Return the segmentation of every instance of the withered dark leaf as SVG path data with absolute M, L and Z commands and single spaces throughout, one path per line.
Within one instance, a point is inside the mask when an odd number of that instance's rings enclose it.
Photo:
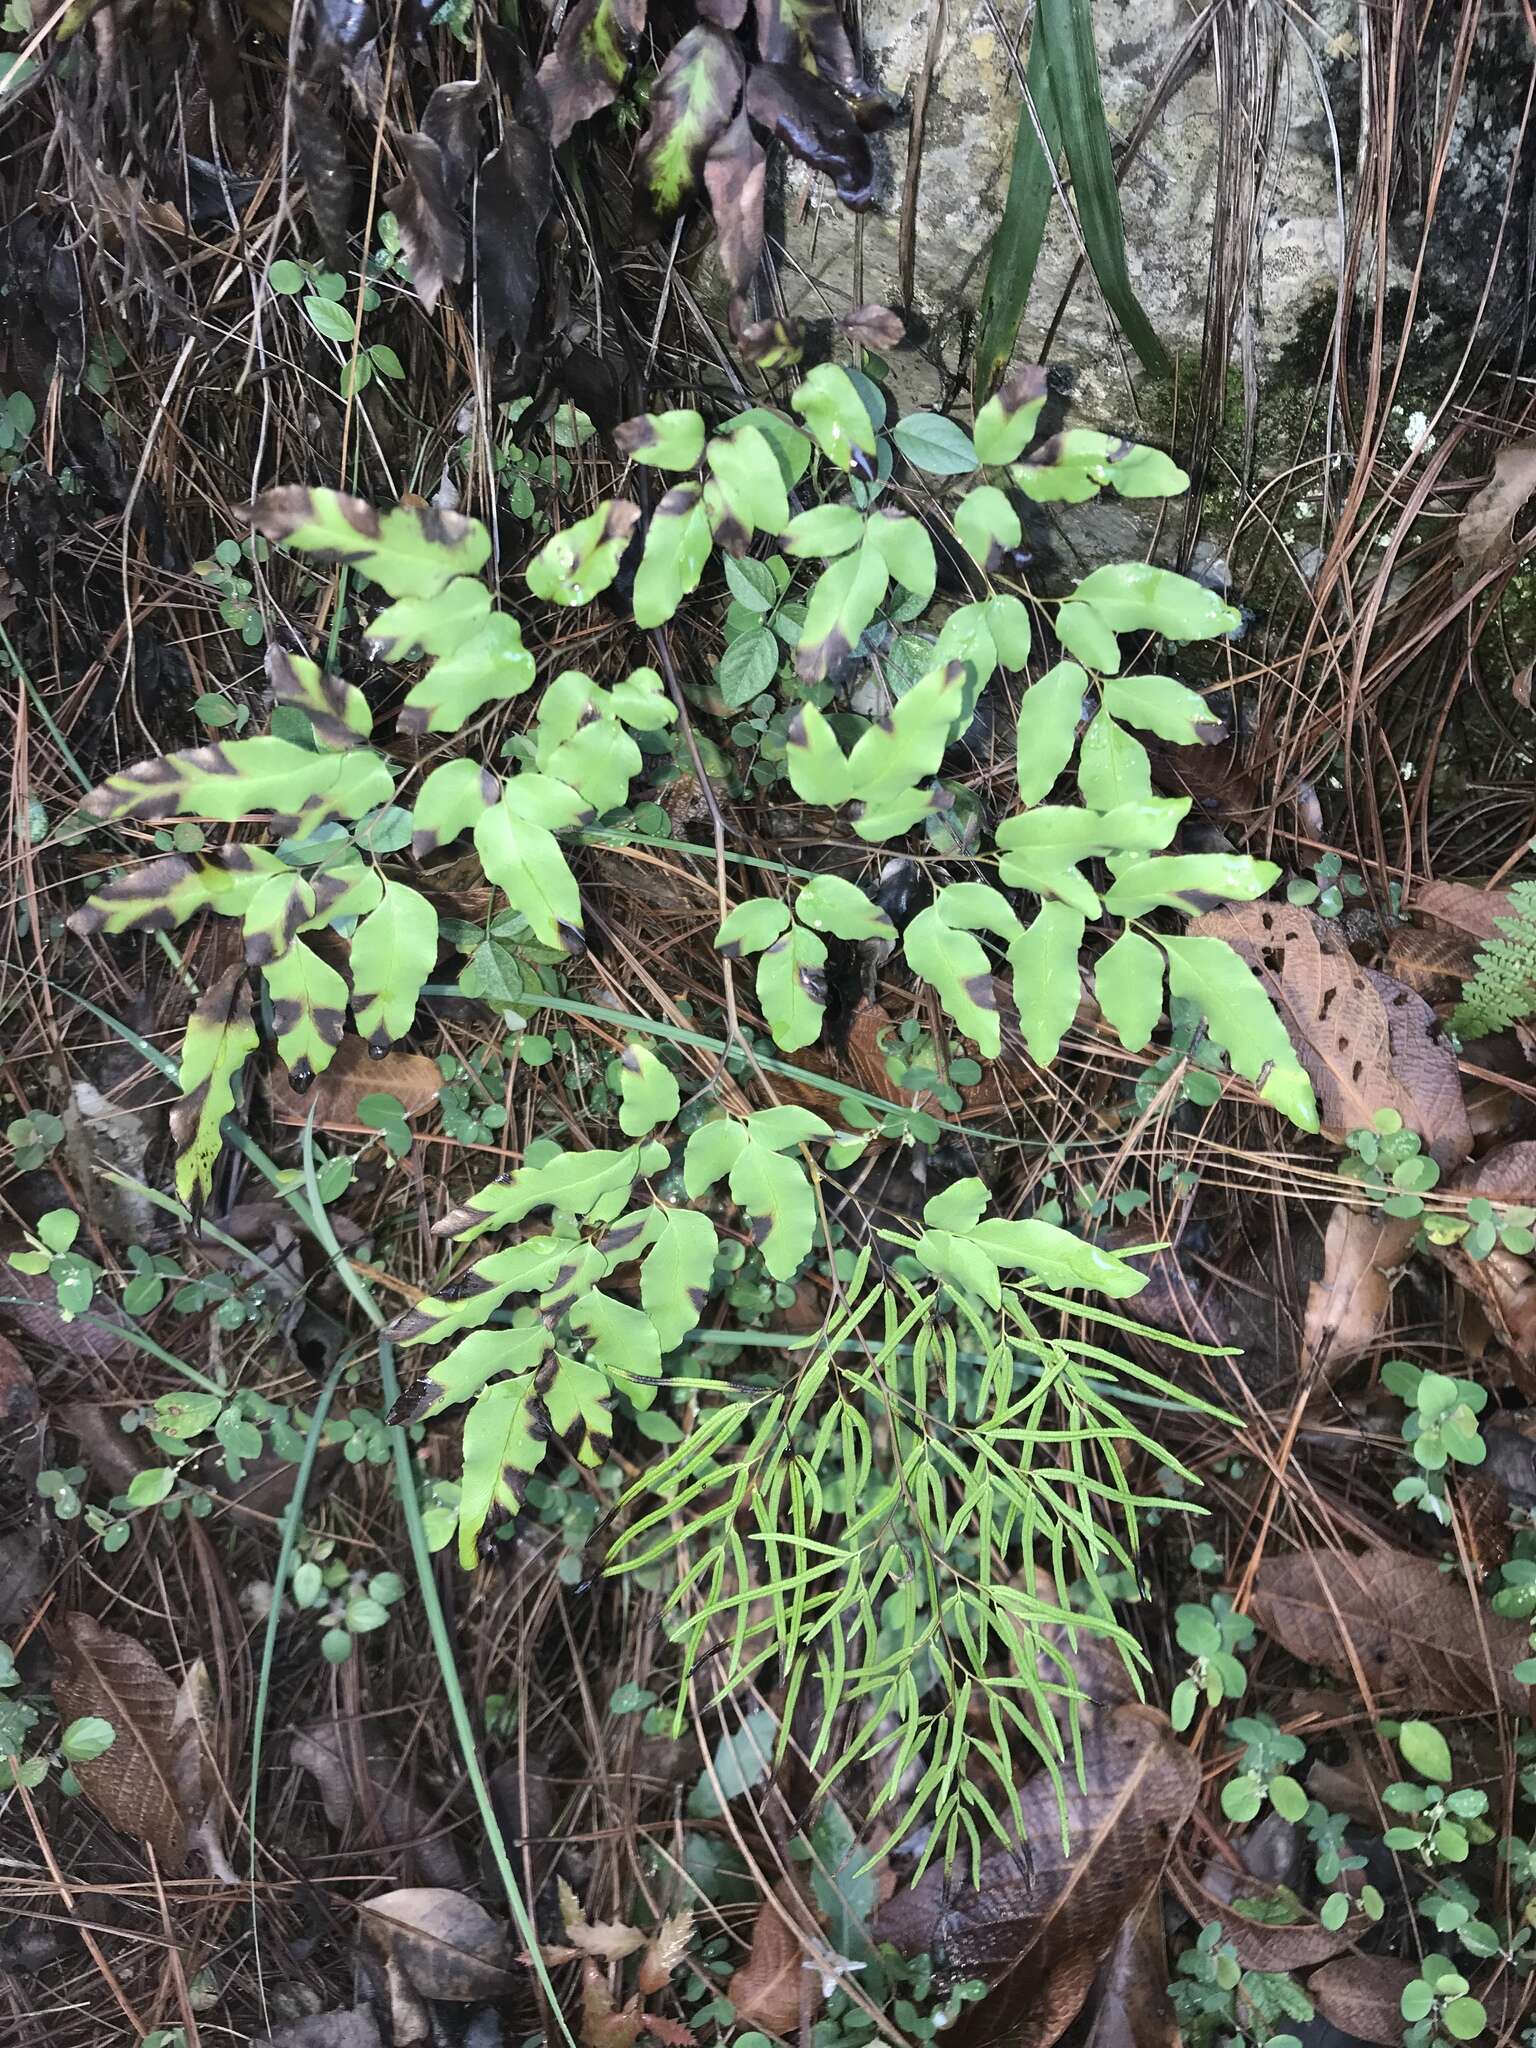
M 1169 1967 L 1161 1895 L 1153 1889 L 1138 1913 L 1125 1922 L 1094 1986 L 1085 2048 L 1180 2048 L 1181 2034 L 1168 1988 Z
M 1353 1945 L 1370 1926 L 1364 1914 L 1357 1910 L 1339 1929 L 1331 1930 L 1314 1917 L 1268 1920 L 1247 1915 L 1200 1883 L 1177 1857 L 1168 1870 L 1171 1890 L 1202 1926 L 1217 1922 L 1245 1968 L 1269 1971 L 1302 1968 L 1329 1960 Z M 1251 1878 L 1239 1878 L 1233 1897 L 1261 1901 L 1263 1908 L 1296 1911 L 1296 1899 L 1281 1886 Z
M 611 104 L 623 83 L 645 24 L 645 0 L 576 0 L 564 20 L 554 48 L 540 66 L 537 79 L 549 106 L 551 143 L 558 148 L 579 124 Z
M 349 1834 L 360 1820 L 362 1838 L 400 1851 L 430 1885 L 457 1889 L 469 1884 L 471 1872 L 450 1836 L 420 1797 L 400 1756 L 371 1724 L 350 1730 L 334 1719 L 299 1729 L 291 1739 L 291 1762 L 314 1777 L 329 1824 L 339 1833 Z
M 749 289 L 761 258 L 764 234 L 765 153 L 753 135 L 745 112 L 738 113 L 711 146 L 704 167 L 704 178 L 716 229 L 719 263 L 733 294 L 742 295 Z
M 880 126 L 893 110 L 862 74 L 836 0 L 754 0 L 760 57 L 767 63 L 797 68 L 811 67 L 819 78 L 853 103 L 862 127 Z
M 378 33 L 378 22 L 370 0 L 315 0 L 308 14 L 314 65 L 317 70 L 325 71 L 353 56 Z
M 650 93 L 648 126 L 636 153 L 634 169 L 637 225 L 653 234 L 671 222 L 693 196 L 706 155 L 731 122 L 741 94 L 744 67 L 738 47 L 731 39 L 708 25 L 690 29 L 669 54 Z
M 853 210 L 867 210 L 876 200 L 876 179 L 872 150 L 847 101 L 818 77 L 784 64 L 763 63 L 753 67 L 748 79 L 747 108 L 752 120 L 778 138 L 813 169 L 829 174 L 839 198 Z
M 322 90 L 312 82 L 294 79 L 290 87 L 292 130 L 309 208 L 318 230 L 326 259 L 333 269 L 345 271 L 348 267 L 348 242 L 352 215 L 353 181 L 341 129 Z
M 398 145 L 405 163 L 402 180 L 383 195 L 385 204 L 397 218 L 402 246 L 410 266 L 413 289 L 425 310 L 432 313 L 445 283 L 457 283 L 463 278 L 466 252 L 463 228 L 448 189 L 448 167 L 442 146 L 424 133 L 399 137 Z
M 1306 1988 L 1319 2016 L 1344 2035 L 1360 2041 L 1381 2044 L 1381 2048 L 1400 2048 L 1404 2033 L 1401 2005 L 1402 1993 L 1418 1973 L 1414 1964 L 1398 1958 L 1357 1954 L 1323 1966 L 1309 1978 Z
M 1347 1682 L 1354 1681 L 1357 1663 L 1379 1712 L 1487 1713 L 1497 1701 L 1515 1714 L 1526 1710 L 1530 1690 L 1513 1678 L 1513 1667 L 1526 1655 L 1526 1626 L 1491 1614 L 1476 1603 L 1459 1577 L 1443 1574 L 1434 1559 L 1383 1549 L 1356 1556 L 1338 1549 L 1311 1549 L 1264 1560 L 1255 1578 L 1251 1611 L 1257 1624 L 1305 1663 L 1320 1665 Z
M 1200 1769 L 1193 1755 L 1174 1739 L 1165 1716 L 1138 1704 L 1126 1704 L 1083 1739 L 1083 1786 L 1065 1771 L 1069 1849 L 1063 1852 L 1056 1790 L 1042 1772 L 1019 1791 L 1026 1846 L 983 1856 L 979 1889 L 954 1885 L 937 1863 L 883 1908 L 875 1923 L 875 1935 L 913 1954 L 926 1949 L 959 1977 L 982 1977 L 995 1987 L 990 1997 L 965 2011 L 953 2030 L 953 2048 L 983 2048 L 1006 2040 L 1012 2048 L 1051 2048 L 1082 2007 L 1099 1965 L 1158 1879 L 1174 1838 L 1196 1806 Z
M 432 92 L 421 119 L 421 133 L 437 144 L 442 153 L 448 191 L 455 200 L 460 197 L 484 151 L 480 137 L 480 115 L 490 99 L 492 89 L 489 74 L 475 80 L 443 83 Z
M 55 1705 L 63 1722 L 94 1716 L 109 1722 L 116 1734 L 112 1747 L 99 1759 L 72 1765 L 84 1794 L 113 1827 L 148 1844 L 163 1872 L 178 1873 L 184 1864 L 187 1844 L 186 1821 L 176 1787 L 180 1773 L 177 1754 L 183 1736 L 177 1724 L 177 1687 L 142 1644 L 78 1611 L 65 1615 L 58 1636 L 60 1666 L 53 1685 Z
M 493 351 L 505 337 L 519 353 L 526 345 L 540 289 L 539 239 L 553 202 L 553 163 L 549 135 L 524 116 L 538 96 L 530 91 L 519 110 L 519 118 L 506 120 L 501 146 L 482 164 L 476 200 L 475 280 L 484 344 Z
M 884 305 L 870 304 L 855 308 L 843 317 L 840 324 L 850 339 L 875 352 L 889 352 L 901 346 L 906 334 L 905 324 L 899 314 Z
M 740 27 L 746 11 L 746 0 L 695 0 L 695 11 L 699 18 L 727 32 L 733 31 Z
M 365 1937 L 398 1966 L 414 1990 L 425 1999 L 468 2002 L 503 1996 L 512 1987 L 511 1948 L 505 1926 L 474 1900 L 455 1890 L 429 1887 L 394 1890 L 359 1906 Z

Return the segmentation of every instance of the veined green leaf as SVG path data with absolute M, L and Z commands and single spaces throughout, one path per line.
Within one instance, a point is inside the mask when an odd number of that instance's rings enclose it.
M 643 1311 L 594 1288 L 582 1296 L 569 1310 L 569 1321 L 589 1342 L 591 1359 L 607 1374 L 620 1380 L 626 1391 L 635 1394 L 634 1382 L 654 1382 L 660 1377 L 660 1341 L 651 1319 Z
M 894 705 L 887 720 L 861 734 L 848 760 L 853 793 L 868 806 L 904 791 L 938 769 L 967 687 L 967 672 L 963 662 L 952 661 L 927 673 Z
M 731 120 L 743 85 L 743 62 L 737 45 L 713 26 L 701 24 L 689 30 L 671 49 L 649 93 L 649 123 L 635 156 L 634 183 L 643 200 L 648 225 L 658 230 L 673 221 L 697 188 L 706 153 Z
M 706 461 L 730 515 L 748 541 L 758 529 L 777 535 L 789 521 L 789 509 L 782 473 L 772 445 L 758 426 L 738 423 L 731 434 L 714 436 L 706 447 Z
M 1280 869 L 1273 863 L 1233 854 L 1167 855 L 1113 861 L 1115 878 L 1104 899 L 1106 907 L 1121 917 L 1135 917 L 1162 906 L 1197 914 L 1212 905 L 1201 897 L 1248 902 L 1264 894 L 1279 877 Z
M 877 435 L 860 393 L 845 370 L 828 362 L 814 367 L 792 395 L 789 401 L 826 457 L 844 472 L 853 469 L 866 478 L 873 477 Z
M 618 1150 L 593 1149 L 562 1154 L 540 1165 L 518 1167 L 506 1181 L 495 1182 L 475 1192 L 461 1210 L 444 1219 L 433 1232 L 467 1240 L 489 1228 L 499 1229 L 519 1221 L 537 1208 L 549 1208 L 579 1218 L 613 1206 L 612 1198 L 627 1200 L 638 1173 L 655 1169 L 646 1159 L 653 1148 L 635 1145 Z M 654 1148 L 665 1161 L 665 1147 Z
M 997 1059 L 1001 1044 L 1001 1025 L 989 962 L 981 945 L 970 933 L 947 923 L 937 902 L 921 911 L 906 928 L 903 941 L 904 956 L 912 973 L 937 991 L 945 1012 L 959 1028 L 976 1043 L 987 1058 Z
M 485 584 L 477 578 L 458 577 L 428 598 L 403 597 L 376 615 L 368 630 L 368 645 L 375 658 L 390 661 L 450 655 L 483 630 L 491 613 L 491 596 Z
M 454 1299 L 425 1296 L 389 1326 L 389 1336 L 403 1346 L 440 1342 L 463 1329 L 482 1327 L 512 1294 L 538 1293 L 565 1271 L 585 1262 L 585 1254 L 593 1249 L 572 1238 L 546 1235 L 527 1239 L 477 1259 L 466 1273 L 458 1275 Z M 491 1226 L 480 1220 L 457 1232 L 463 1238 Z M 473 1211 L 456 1212 L 454 1222 Z M 598 1261 L 598 1278 L 606 1268 Z
M 1019 1266 L 1050 1288 L 1086 1287 L 1118 1300 L 1136 1294 L 1146 1285 L 1147 1276 L 1134 1268 L 1123 1258 L 1090 1245 L 1070 1232 L 1036 1218 L 1009 1220 L 993 1218 L 984 1221 L 970 1234 L 1001 1267 Z
M 1021 600 L 1007 593 L 998 593 L 986 600 L 982 607 L 997 659 L 1007 669 L 1016 671 L 1024 668 L 1032 647 L 1032 629 L 1028 610 Z
M 755 981 L 759 1003 L 776 1043 L 784 1051 L 795 1051 L 815 1042 L 819 1036 L 824 1013 L 826 946 L 818 934 L 795 923 L 760 954 Z
M 1121 652 L 1115 634 L 1100 614 L 1090 605 L 1068 600 L 1059 606 L 1055 620 L 1057 638 L 1065 649 L 1087 667 L 1111 676 L 1119 669 Z
M 822 680 L 851 654 L 875 614 L 888 585 L 889 571 L 885 558 L 871 540 L 869 527 L 860 549 L 835 559 L 821 572 L 808 597 L 795 658 L 795 672 L 805 681 Z
M 486 1387 L 471 1406 L 464 1421 L 458 1528 L 458 1552 L 461 1569 L 472 1570 L 477 1562 L 479 1540 L 494 1507 L 499 1504 L 514 1514 L 521 1506 L 528 1479 L 541 1462 L 550 1426 L 535 1393 L 533 1375 L 524 1373 Z
M 589 720 L 568 737 L 549 746 L 541 729 L 537 745 L 538 768 L 580 792 L 599 816 L 627 801 L 631 780 L 645 765 L 638 746 L 622 724 L 610 717 Z
M 456 731 L 488 703 L 505 701 L 527 690 L 535 679 L 535 662 L 524 646 L 519 622 L 507 612 L 491 611 L 470 636 L 441 655 L 407 695 L 397 721 L 397 730 L 405 736 Z
M 676 720 L 677 712 L 661 676 L 653 667 L 641 666 L 611 685 L 608 692 L 609 706 L 614 715 L 633 730 L 653 733 L 663 731 Z
M 170 855 L 136 864 L 101 887 L 67 921 L 69 928 L 83 938 L 99 932 L 114 936 L 129 931 L 171 931 L 202 907 L 210 907 L 224 915 L 243 915 L 255 891 L 270 874 L 289 871 L 277 856 L 260 847 L 225 848 L 218 859 Z
M 1061 1040 L 1076 1018 L 1081 994 L 1079 963 L 1085 924 L 1083 912 L 1065 901 L 1044 901 L 1026 931 L 1010 950 L 1014 995 L 1021 1028 L 1030 1057 L 1041 1067 L 1050 1067 L 1059 1052 Z
M 629 1137 L 642 1137 L 677 1118 L 680 1106 L 680 1092 L 676 1078 L 654 1051 L 642 1044 L 629 1042 L 620 1055 L 620 1128 Z
M 382 903 L 359 923 L 350 945 L 353 1013 L 358 1031 L 369 1043 L 370 1052 L 377 1058 L 413 1024 L 420 991 L 435 965 L 438 943 L 438 915 L 431 903 L 414 889 L 386 879 Z
M 322 670 L 315 662 L 272 645 L 266 655 L 266 668 L 274 703 L 295 706 L 307 714 L 320 747 L 351 749 L 359 737 L 366 739 L 372 732 L 373 717 L 362 692 L 339 676 Z
M 990 466 L 1004 466 L 1016 460 L 1033 437 L 1048 394 L 1047 373 L 1043 365 L 1027 365 L 1017 370 L 983 406 L 976 420 L 974 438 L 979 460 Z M 1031 81 L 1036 52 L 1031 48 Z M 1027 108 L 1021 117 L 1027 121 Z
M 962 1179 L 926 1201 L 923 1210 L 923 1221 L 930 1227 L 963 1234 L 968 1233 L 981 1219 L 990 1205 L 990 1191 L 979 1177 L 971 1176 Z
M 316 921 L 316 892 L 305 877 L 289 868 L 268 877 L 252 893 L 242 922 L 245 956 L 250 965 L 263 966 L 287 951 L 299 929 Z
M 640 1267 L 641 1305 L 654 1324 L 663 1354 L 675 1349 L 689 1331 L 697 1326 L 706 1307 L 719 1241 L 711 1221 L 698 1210 L 657 1205 L 656 1212 L 662 1224 Z
M 826 504 L 813 507 L 791 519 L 779 538 L 782 553 L 793 558 L 814 557 L 830 560 L 859 545 L 865 531 L 865 515 L 852 506 L 844 504 Z
M 1085 804 L 1104 813 L 1120 806 L 1152 797 L 1151 762 L 1143 744 L 1119 726 L 1107 710 L 1101 709 L 1091 720 L 1081 743 L 1077 781 Z
M 1224 726 L 1201 695 L 1170 677 L 1151 675 L 1106 679 L 1101 692 L 1105 709 L 1121 720 L 1172 744 L 1210 744 L 1221 736 Z
M 882 508 L 870 515 L 865 528 L 866 544 L 882 557 L 892 577 L 913 596 L 926 601 L 932 597 L 936 583 L 936 558 L 932 540 L 923 524 L 911 515 Z
M 593 513 L 552 536 L 527 566 L 524 579 L 533 595 L 564 606 L 584 606 L 612 584 L 640 513 L 637 505 L 620 498 L 599 506 Z
M 729 1183 L 732 1196 L 746 1214 L 750 1233 L 772 1278 L 788 1282 L 811 1249 L 815 1230 L 816 1212 L 814 1197 L 804 1166 L 797 1157 L 747 1140 L 730 1170 Z
M 967 552 L 984 572 L 992 573 L 1009 560 L 1022 543 L 1022 526 L 1017 512 L 1004 492 L 992 485 L 980 485 L 968 492 L 954 509 L 953 522 L 956 535 Z
M 554 1340 L 542 1320 L 513 1328 L 482 1329 L 471 1333 L 428 1367 L 409 1385 L 390 1414 L 389 1422 L 396 1427 L 431 1419 L 448 1408 L 472 1397 L 498 1372 L 534 1373 Z
M 656 506 L 647 529 L 642 559 L 636 573 L 633 600 L 636 624 L 648 630 L 672 618 L 683 598 L 696 588 L 712 551 L 712 532 L 700 485 L 688 482 L 669 489 Z
M 969 1294 L 978 1297 L 994 1309 L 1000 1308 L 1001 1290 L 998 1267 L 982 1247 L 970 1237 L 938 1229 L 927 1229 L 920 1234 L 915 1247 L 915 1256 L 924 1269 Z
M 1193 1002 L 1205 1017 L 1212 1040 L 1226 1052 L 1235 1072 L 1257 1084 L 1259 1094 L 1304 1130 L 1316 1132 L 1320 1125 L 1312 1086 L 1292 1047 L 1284 1026 L 1256 976 L 1225 941 L 1213 938 L 1160 936 L 1158 941 L 1167 957 L 1170 992 Z
M 346 754 L 316 753 L 270 735 L 212 744 L 143 761 L 106 779 L 80 804 L 81 814 L 98 824 L 196 814 L 219 822 L 234 822 L 254 812 L 272 811 L 279 830 L 296 830 L 301 821 L 310 831 L 329 818 L 354 819 L 391 799 L 394 782 L 384 761 L 369 749 L 358 748 Z
M 751 1142 L 774 1150 L 781 1150 L 832 1135 L 831 1127 L 817 1113 L 795 1105 L 780 1105 L 751 1113 L 746 1120 L 746 1129 Z
M 704 452 L 705 432 L 702 416 L 693 410 L 673 410 L 655 414 L 644 414 L 620 423 L 614 430 L 614 442 L 619 452 L 632 461 L 670 471 L 688 471 L 696 468 Z
M 610 1384 L 604 1373 L 559 1351 L 537 1379 L 550 1433 L 559 1438 L 582 1465 L 594 1470 L 601 1466 L 607 1456 L 612 1434 Z
M 526 918 L 532 931 L 544 943 L 568 952 L 580 951 L 581 912 L 579 891 L 557 841 L 546 829 L 521 817 L 505 801 L 482 814 L 474 826 L 474 841 L 486 876 L 504 891 L 513 907 Z
M 684 1187 L 690 1199 L 696 1199 L 728 1173 L 748 1141 L 745 1124 L 733 1118 L 723 1116 L 698 1125 L 688 1138 L 684 1156 Z
M 446 762 L 429 773 L 418 792 L 413 809 L 412 853 L 419 861 L 470 828 L 502 795 L 498 779 L 482 764 L 463 758 Z
M 516 816 L 550 832 L 572 829 L 590 823 L 597 814 L 594 806 L 567 782 L 554 776 L 525 769 L 507 781 L 502 792 L 502 801 Z
M 278 1055 L 288 1070 L 290 1085 L 301 1093 L 330 1063 L 341 1040 L 348 997 L 346 982 L 299 937 L 295 937 L 285 952 L 265 965 L 263 972 L 272 1006 L 272 1017 Z
M 816 931 L 827 932 L 848 942 L 875 940 L 896 941 L 895 927 L 888 913 L 846 878 L 830 873 L 819 874 L 801 888 L 795 904 L 795 916 Z
M 1234 631 L 1241 623 L 1241 615 L 1215 592 L 1189 578 L 1147 563 L 1104 565 L 1081 580 L 1073 593 L 1074 601 L 1088 604 L 1112 631 L 1150 630 L 1170 639 L 1183 641 L 1214 638 Z
M 787 905 L 777 898 L 759 897 L 750 899 L 735 907 L 720 926 L 714 944 L 725 957 L 735 959 L 747 954 L 759 952 L 774 942 L 789 926 L 791 913 Z
M 1163 1008 L 1163 955 L 1149 939 L 1129 929 L 1121 934 L 1099 960 L 1095 969 L 1095 992 L 1101 1012 L 1127 1050 L 1138 1053 L 1150 1043 Z
M 252 522 L 268 541 L 286 542 L 297 549 L 351 565 L 394 597 L 431 597 L 454 576 L 478 574 L 490 556 L 490 536 L 481 522 L 428 506 L 392 509 L 380 514 L 363 500 L 333 491 L 299 486 L 280 486 L 262 493 L 251 508 Z
M 1086 672 L 1071 662 L 1058 663 L 1025 691 L 1020 703 L 1017 727 L 1018 798 L 1026 807 L 1040 803 L 1048 794 L 1072 756 L 1088 683 Z
M 959 425 L 940 414 L 918 411 L 899 418 L 890 429 L 891 439 L 907 462 L 924 473 L 946 476 L 968 474 L 978 467 L 978 457 L 970 435 Z
M 850 800 L 854 792 L 851 767 L 823 713 L 814 704 L 803 704 L 792 713 L 786 732 L 786 767 L 793 790 L 807 803 L 835 806 Z
M 260 1041 L 253 1019 L 253 997 L 244 965 L 236 964 L 205 991 L 189 1018 L 183 1043 L 179 1075 L 180 1097 L 170 1111 L 170 1129 L 176 1149 L 175 1186 L 181 1202 L 199 1208 L 212 1194 L 213 1172 L 221 1147 L 221 1120 L 235 1111 L 235 1084 L 245 1060 Z

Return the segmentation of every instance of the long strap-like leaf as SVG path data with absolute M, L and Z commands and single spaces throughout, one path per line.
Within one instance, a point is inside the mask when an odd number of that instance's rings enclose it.
M 1102 98 L 1092 27 L 1092 0 L 1038 0 L 1035 37 L 1045 45 L 1049 76 L 1049 89 L 1066 155 L 1085 249 L 1106 298 L 1141 360 L 1151 370 L 1167 372 L 1169 362 L 1132 287 L 1126 265 L 1124 230 Z
M 1009 363 L 1028 302 L 1054 188 L 1053 166 L 1060 149 L 1059 127 L 1052 98 L 1044 37 L 1037 33 L 1032 36 L 1026 75 L 1026 96 L 1020 110 L 1004 213 L 993 240 L 981 303 L 980 332 L 975 362 L 977 404 L 990 394 Z

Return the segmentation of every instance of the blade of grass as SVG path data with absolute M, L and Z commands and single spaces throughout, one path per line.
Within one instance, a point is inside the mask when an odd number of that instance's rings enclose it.
M 1032 36 L 1003 218 L 993 239 L 980 309 L 980 336 L 975 354 L 977 403 L 989 396 L 1010 360 L 1027 306 L 1055 183 L 1053 167 L 1060 150 L 1060 131 L 1052 96 L 1044 36 L 1036 33 Z
M 1035 35 L 1045 44 L 1050 96 L 1060 128 L 1084 245 L 1104 296 L 1144 365 L 1165 374 L 1171 366 L 1131 285 L 1125 257 L 1125 237 L 1094 44 L 1091 0 L 1038 0 Z

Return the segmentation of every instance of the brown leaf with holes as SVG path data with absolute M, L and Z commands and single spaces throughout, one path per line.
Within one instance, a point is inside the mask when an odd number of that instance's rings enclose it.
M 187 1826 L 177 1787 L 181 1772 L 177 1755 L 184 1737 L 178 1727 L 178 1688 L 143 1645 L 78 1611 L 63 1618 L 56 1644 L 61 1664 L 53 1684 L 53 1698 L 62 1722 L 98 1715 L 114 1727 L 115 1743 L 99 1760 L 72 1765 L 84 1794 L 111 1826 L 147 1844 L 162 1872 L 179 1873 L 187 1855 Z
M 1180 2048 L 1181 2036 L 1168 1988 L 1169 1972 L 1161 1895 L 1150 1891 L 1140 1911 L 1124 1923 L 1096 1983 L 1090 2004 L 1091 2020 L 1085 2039 L 1085 2048 Z
M 1443 1575 L 1434 1559 L 1386 1549 L 1356 1555 L 1337 1549 L 1311 1549 L 1263 1561 L 1255 1577 L 1251 1613 L 1257 1624 L 1302 1662 L 1321 1666 L 1347 1682 L 1356 1677 L 1351 1650 L 1370 1689 L 1374 1709 L 1389 1712 L 1488 1713 L 1497 1703 L 1516 1715 L 1526 1713 L 1530 1691 L 1512 1677 L 1513 1667 L 1526 1655 L 1528 1628 L 1479 1608 L 1459 1577 Z
M 1069 1848 L 1063 1852 L 1056 1790 L 1042 1772 L 1019 1790 L 1027 1850 L 993 1850 L 982 1857 L 979 1890 L 956 1882 L 936 1863 L 882 1909 L 875 1922 L 875 1939 L 892 1941 L 907 1954 L 942 1949 L 957 1977 L 982 1977 L 994 1987 L 988 1998 L 964 2010 L 948 2038 L 949 2048 L 984 2048 L 1005 2040 L 1011 2048 L 1051 2048 L 1081 2010 L 1100 1965 L 1112 1950 L 1122 1927 L 1157 1884 L 1173 1841 L 1195 1808 L 1200 1786 L 1200 1769 L 1192 1753 L 1176 1740 L 1164 1715 L 1135 1703 L 1121 1706 L 1082 1742 L 1083 1784 L 1063 1771 Z
M 1345 2035 L 1386 2048 L 1401 2048 L 1404 2026 L 1401 2010 L 1401 1994 L 1418 1973 L 1413 1963 L 1393 1957 L 1358 1955 L 1325 1965 L 1307 1980 L 1306 1990 L 1320 2016 Z
M 266 1079 L 272 1113 L 281 1123 L 304 1124 L 313 1110 L 317 1129 L 367 1131 L 358 1114 L 364 1097 L 378 1092 L 395 1096 L 408 1119 L 422 1114 L 437 1102 L 443 1079 L 434 1059 L 393 1046 L 381 1060 L 372 1058 L 362 1040 L 349 1035 L 342 1043 L 331 1064 L 305 1094 L 294 1093 L 283 1070 L 274 1064 Z
M 1514 524 L 1536 489 L 1536 441 L 1522 441 L 1499 450 L 1494 459 L 1494 471 L 1490 482 L 1468 499 L 1458 523 L 1454 588 L 1462 592 L 1498 566 L 1514 553 Z
M 733 1973 L 725 1993 L 736 2008 L 738 2021 L 773 2034 L 791 2034 L 799 2028 L 806 1997 L 813 2015 L 821 2003 L 819 1982 L 805 1970 L 806 1952 L 803 1943 L 785 1916 L 793 1913 L 798 1902 L 787 1881 L 781 1880 L 774 1890 L 779 1904 L 765 1901 L 757 1913 L 748 1961 Z
M 1330 1384 L 1350 1361 L 1373 1346 L 1384 1325 L 1390 1305 L 1393 1271 L 1406 1260 L 1418 1220 L 1395 1218 L 1340 1203 L 1335 1205 L 1324 1239 L 1324 1276 L 1309 1285 L 1303 1332 L 1303 1370 L 1318 1374 L 1323 1385 Z
M 1388 976 L 1358 967 L 1339 932 L 1304 908 L 1277 902 L 1228 906 L 1192 921 L 1190 935 L 1225 939 L 1256 972 L 1285 1023 L 1315 1089 L 1324 1131 L 1335 1140 L 1369 1124 L 1382 1108 L 1396 1109 L 1444 1171 L 1461 1164 L 1472 1145 L 1455 1052 L 1437 1034 L 1437 1019 L 1423 999 Z

